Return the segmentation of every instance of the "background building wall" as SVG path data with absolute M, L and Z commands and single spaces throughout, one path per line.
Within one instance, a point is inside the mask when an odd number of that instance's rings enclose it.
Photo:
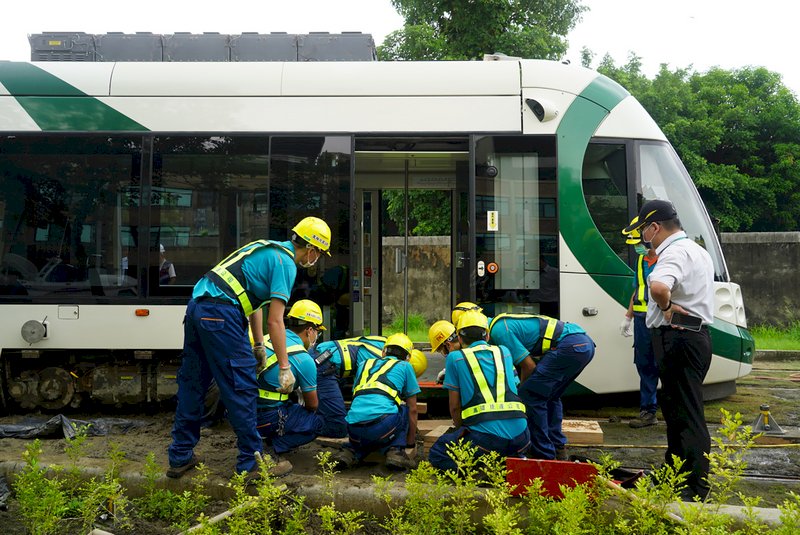
M 749 325 L 763 324 L 784 325 L 800 320 L 800 269 L 800 232 L 781 232 L 765 233 L 722 233 L 722 246 L 731 279 L 741 286 Z

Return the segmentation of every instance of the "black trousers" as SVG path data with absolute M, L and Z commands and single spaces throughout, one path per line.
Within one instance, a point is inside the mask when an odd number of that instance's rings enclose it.
M 706 326 L 698 332 L 668 328 L 652 329 L 653 348 L 662 385 L 660 404 L 667 427 L 668 445 L 664 461 L 671 466 L 673 454 L 684 460 L 683 471 L 688 472 L 687 485 L 690 497 L 694 495 L 704 498 L 708 494 L 709 486 L 707 480 L 709 469 L 709 462 L 706 456 L 710 451 L 710 435 L 705 421 L 702 391 L 702 384 L 710 366 L 712 355 L 710 334 Z

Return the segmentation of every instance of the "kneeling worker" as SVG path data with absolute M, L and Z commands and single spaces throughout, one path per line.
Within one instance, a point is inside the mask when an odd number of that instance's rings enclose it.
M 594 342 L 579 325 L 544 316 L 525 314 L 507 314 L 503 313 L 492 319 L 489 330 L 492 343 L 507 347 L 510 351 L 513 362 L 519 369 L 521 384 L 519 388 L 519 396 L 525 404 L 531 438 L 530 456 L 537 459 L 567 460 L 566 444 L 567 440 L 562 431 L 563 408 L 560 398 L 569 385 L 583 370 L 593 358 L 595 350 Z M 532 358 L 541 356 L 537 365 Z
M 292 372 L 302 393 L 303 405 L 290 400 L 287 394 L 279 392 L 278 362 L 273 345 L 269 339 L 261 347 L 265 360 L 258 374 L 259 396 L 257 403 L 257 429 L 266 442 L 271 444 L 276 464 L 272 471 L 277 476 L 288 474 L 292 469 L 291 463 L 280 456 L 299 446 L 311 442 L 319 433 L 322 428 L 322 418 L 315 413 L 318 403 L 315 362 L 306 350 L 317 342 L 318 331 L 324 330 L 322 313 L 319 306 L 311 300 L 300 300 L 293 305 L 285 318 L 287 351 Z
M 322 418 L 324 424 L 319 436 L 335 438 L 342 438 L 347 436 L 346 409 L 342 393 L 342 380 L 353 376 L 359 365 L 371 358 L 381 358 L 386 339 L 381 336 L 362 336 L 353 338 L 322 342 L 310 351 L 317 365 L 317 387 L 320 402 L 317 412 Z
M 421 393 L 417 380 L 427 367 L 427 361 L 423 353 L 413 350 L 413 344 L 406 334 L 398 333 L 388 337 L 380 358 L 372 358 L 359 365 L 354 381 L 353 398 L 347 417 L 349 441 L 336 458 L 340 466 L 351 467 L 373 451 L 378 450 L 386 453 L 386 464 L 388 468 L 401 469 L 413 468 L 415 464 L 406 453 L 405 449 L 415 447 L 417 420 L 417 394 Z
M 428 333 L 432 351 L 434 353 L 439 352 L 445 357 L 451 352 L 460 348 L 456 331 L 454 326 L 451 322 L 444 320 L 440 320 L 431 325 Z M 437 381 L 440 385 L 444 382 L 445 374 L 445 369 L 442 369 L 437 376 Z
M 462 348 L 448 354 L 446 358 L 444 388 L 449 390 L 450 412 L 457 430 L 441 436 L 430 449 L 429 460 L 434 467 L 444 470 L 458 468 L 448 453 L 448 446 L 462 439 L 478 448 L 478 456 L 494 451 L 503 456 L 517 457 L 524 455 L 530 446 L 530 440 L 524 406 L 517 394 L 514 376 L 514 369 L 508 349 L 488 344 L 488 320 L 479 310 L 466 310 L 458 318 L 457 335 Z

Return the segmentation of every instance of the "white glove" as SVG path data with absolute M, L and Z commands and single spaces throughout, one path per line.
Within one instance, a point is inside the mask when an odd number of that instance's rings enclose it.
M 279 371 L 278 378 L 280 387 L 278 388 L 278 392 L 288 394 L 294 389 L 295 377 L 292 372 L 290 367 L 285 368 L 281 368 Z
M 620 334 L 624 337 L 629 337 L 633 336 L 632 319 L 633 318 L 625 316 L 625 317 L 620 325 Z
M 437 378 L 437 383 L 442 384 L 443 384 L 445 377 L 445 369 L 443 369 L 438 373 Z
M 266 348 L 263 346 L 255 346 L 252 350 L 254 356 L 256 360 L 256 375 L 259 375 L 266 367 Z

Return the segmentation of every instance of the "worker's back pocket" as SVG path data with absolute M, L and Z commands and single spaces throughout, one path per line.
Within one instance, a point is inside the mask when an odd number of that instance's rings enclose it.
M 225 320 L 221 318 L 205 317 L 200 317 L 200 325 L 203 330 L 211 332 L 220 331 L 225 328 Z

